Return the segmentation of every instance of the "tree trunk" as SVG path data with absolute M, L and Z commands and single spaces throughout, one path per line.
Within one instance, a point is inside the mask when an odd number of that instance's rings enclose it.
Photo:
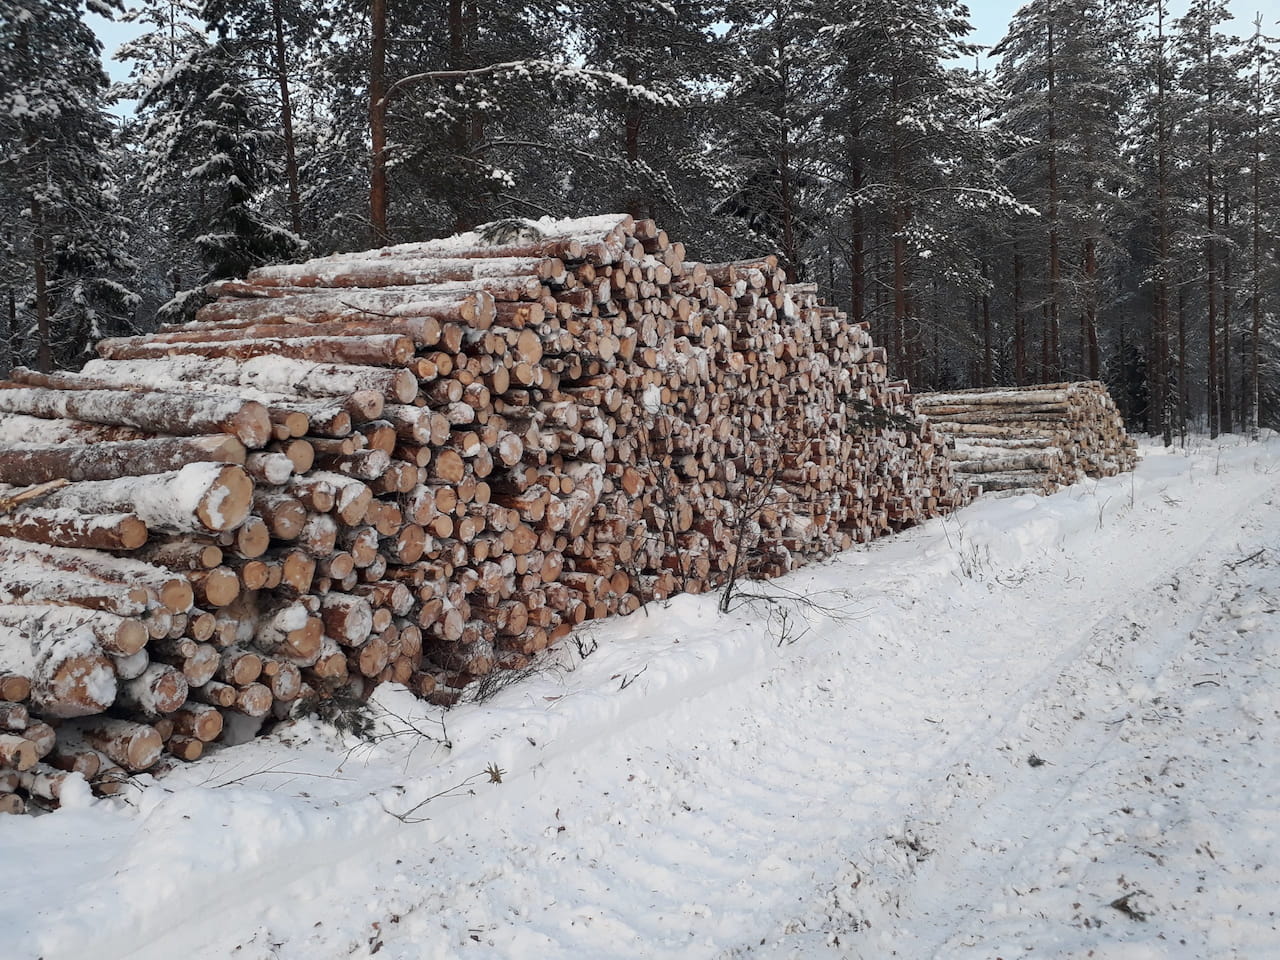
M 371 0 L 371 40 L 369 100 L 371 139 L 371 177 L 370 194 L 372 241 L 373 247 L 383 247 L 389 242 L 388 227 L 388 189 L 386 161 L 386 134 L 387 96 L 385 78 L 386 0 Z
M 1050 382 L 1056 379 L 1050 375 L 1050 360 L 1052 345 L 1050 306 L 1047 300 L 1042 306 L 1042 329 L 1040 367 L 1040 382 Z
M 1154 372 L 1153 397 L 1158 398 L 1158 415 L 1166 448 L 1172 444 L 1173 401 L 1170 386 L 1170 317 L 1168 191 L 1168 135 L 1166 112 L 1164 35 L 1163 30 L 1164 8 L 1163 0 L 1157 1 L 1157 188 L 1158 254 L 1155 329 L 1155 361 L 1150 372 Z
M 624 155 L 628 163 L 635 164 L 640 160 L 640 108 L 634 97 L 629 96 L 626 102 L 624 120 Z M 638 66 L 633 52 L 638 41 L 639 28 L 637 16 L 633 9 L 628 7 L 625 17 L 625 36 L 627 45 L 626 78 L 628 85 L 635 85 L 638 81 Z M 646 206 L 633 184 L 630 194 L 631 198 L 628 204 L 628 211 L 636 220 L 646 217 Z
M 900 340 L 902 349 L 898 360 L 900 375 L 909 380 L 915 378 L 913 340 L 908 331 L 907 274 L 905 233 L 907 221 L 906 201 L 904 195 L 902 146 L 900 129 L 901 79 L 895 75 L 891 83 L 893 130 L 891 137 L 891 157 L 894 192 L 892 252 L 893 260 L 894 324 Z
M 30 201 L 33 223 L 33 234 L 32 238 L 34 261 L 34 272 L 37 326 L 37 368 L 42 372 L 49 372 L 53 369 L 49 315 L 50 309 L 46 255 L 46 244 L 42 206 L 39 200 L 33 196 Z
M 973 344 L 969 363 L 968 378 L 970 386 L 981 386 L 983 365 L 982 351 L 979 345 L 981 341 L 982 335 L 979 295 L 975 292 L 969 295 L 969 310 L 970 332 Z M 935 303 L 935 324 L 938 319 L 938 315 Z
M 7 376 L 14 364 L 13 346 L 17 328 L 17 300 L 15 288 L 11 283 L 6 289 L 6 301 L 5 328 L 0 331 L 0 375 Z
M 1216 278 L 1217 271 L 1215 238 L 1216 220 L 1214 169 L 1211 159 L 1213 148 L 1213 126 L 1210 120 L 1206 159 L 1206 237 L 1205 242 L 1208 350 L 1206 406 L 1209 432 L 1212 439 L 1218 435 L 1220 410 L 1218 376 L 1218 344 Z
M 982 366 L 982 386 L 993 386 L 993 337 L 990 308 L 989 271 L 988 263 L 984 260 L 982 266 L 982 277 L 984 282 L 982 298 L 983 361 Z
M 288 203 L 292 231 L 300 236 L 302 231 L 300 193 L 287 64 L 286 49 L 280 0 L 272 0 L 272 11 L 275 39 L 275 64 L 279 82 L 281 106 L 281 122 L 285 153 L 285 160 L 288 188 Z
M 1013 300 L 1015 332 L 1014 330 L 1014 341 L 1015 383 L 1020 386 L 1027 383 L 1027 364 L 1026 333 L 1022 299 L 1022 278 L 1023 266 L 1021 254 L 1015 251 L 1013 258 Z
M 450 70 L 462 70 L 465 66 L 465 30 L 463 10 L 463 0 L 449 0 L 447 17 L 448 33 L 448 64 Z M 458 116 L 452 122 L 450 136 L 455 164 L 460 164 L 469 151 L 468 121 L 465 116 Z M 467 229 L 466 216 L 463 211 L 464 199 L 461 195 L 456 195 L 448 199 L 454 211 L 454 232 L 462 232 Z
M 1253 134 L 1252 194 L 1251 285 L 1252 312 L 1251 335 L 1251 351 L 1249 377 L 1250 405 L 1249 427 L 1252 434 L 1256 435 L 1260 422 L 1260 359 L 1261 309 L 1261 253 L 1262 247 L 1260 185 L 1260 170 L 1262 163 L 1261 130 L 1261 118 L 1255 114 L 1255 124 Z M 1257 82 L 1261 85 L 1260 68 Z
M 1220 430 L 1226 434 L 1234 431 L 1234 412 L 1231 368 L 1233 295 L 1231 276 L 1231 245 L 1226 243 L 1223 250 L 1222 263 L 1222 337 L 1221 352 L 1222 362 Z M 1224 235 L 1229 235 L 1231 227 L 1231 212 L 1229 182 L 1225 181 L 1222 208 L 1222 230 Z
M 861 161 L 854 158 L 852 165 L 850 190 L 852 201 L 851 208 L 851 300 L 850 317 L 855 324 L 865 321 L 865 287 L 866 251 L 865 224 L 858 195 L 862 187 L 863 172 Z
M 1056 96 L 1056 73 L 1055 62 L 1054 25 L 1051 18 L 1047 25 L 1047 64 L 1048 110 L 1047 128 L 1049 197 L 1048 207 L 1049 251 L 1049 293 L 1046 337 L 1048 341 L 1046 345 L 1052 365 L 1052 377 L 1047 369 L 1045 379 L 1061 380 L 1061 356 L 1059 344 L 1060 291 L 1059 210 L 1059 189 L 1057 163 Z M 1050 18 L 1054 14 L 1050 6 Z
M 1187 374 L 1187 347 L 1185 305 L 1186 295 L 1184 285 L 1178 284 L 1178 372 L 1179 407 L 1178 414 L 1181 445 L 1185 446 L 1190 402 L 1189 390 L 1190 386 Z
M 1085 308 L 1083 314 L 1084 323 L 1082 353 L 1087 355 L 1087 368 L 1089 380 L 1098 380 L 1100 373 L 1100 352 L 1097 325 L 1097 300 L 1096 281 L 1097 267 L 1095 238 L 1088 238 L 1085 243 L 1084 259 L 1085 285 Z
M 782 222 L 782 246 L 783 264 L 788 282 L 796 282 L 799 261 L 794 228 L 794 201 L 790 162 L 790 125 L 787 108 L 787 98 L 789 91 L 789 75 L 786 68 L 786 37 L 779 35 L 777 53 L 780 66 L 777 112 L 781 134 L 778 155 L 780 206 Z

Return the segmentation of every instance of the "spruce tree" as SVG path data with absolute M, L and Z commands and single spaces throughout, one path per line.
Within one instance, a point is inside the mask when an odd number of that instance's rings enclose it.
M 144 137 L 154 150 L 149 160 L 150 181 L 156 183 L 175 177 L 201 191 L 204 200 L 199 217 L 189 217 L 179 230 L 194 243 L 205 266 L 202 282 L 245 275 L 253 267 L 298 256 L 305 247 L 301 239 L 263 213 L 262 195 L 267 184 L 279 181 L 279 169 L 273 164 L 275 134 L 269 109 L 256 97 L 230 40 L 216 40 L 188 54 L 142 97 L 141 108 L 153 111 Z M 198 298 L 179 294 L 167 307 L 165 313 L 186 314 Z
M 89 345 L 98 338 L 125 330 L 136 299 L 129 286 L 133 264 L 124 251 L 128 225 L 121 211 L 112 154 L 116 146 L 104 99 L 107 81 L 100 62 L 101 45 L 83 19 L 82 4 L 60 0 L 25 0 L 5 3 L 0 22 L 0 169 L 4 180 L 5 275 L 12 306 L 5 305 L 9 321 L 33 348 L 19 349 L 19 359 L 31 359 L 43 370 L 84 360 Z M 107 17 L 113 12 L 108 4 L 93 1 L 88 8 Z

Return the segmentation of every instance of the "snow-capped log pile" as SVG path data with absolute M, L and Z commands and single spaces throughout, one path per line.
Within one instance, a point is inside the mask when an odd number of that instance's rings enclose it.
M 441 703 L 490 670 L 515 667 L 586 619 L 634 611 L 647 600 L 721 585 L 735 566 L 745 576 L 767 576 L 956 507 L 967 494 L 955 485 L 940 437 L 911 410 L 905 384 L 887 382 L 883 351 L 806 286 L 787 286 L 775 262 L 697 265 L 654 224 L 620 216 L 498 225 L 480 233 L 257 270 L 244 281 L 216 283 L 194 322 L 142 337 L 105 341 L 81 374 L 17 372 L 0 390 L 0 497 L 53 479 L 69 482 L 0 516 L 0 698 L 58 726 L 20 782 L 35 797 L 56 793 L 56 770 L 146 770 L 163 752 L 194 759 L 233 716 L 285 715 L 300 704 L 394 679 Z
M 915 397 L 917 409 L 955 443 L 951 456 L 957 473 L 979 485 L 984 491 L 1049 493 L 1087 477 L 1109 477 L 1134 468 L 1137 459 L 1136 444 L 1127 434 L 1122 417 L 1104 385 L 1096 381 L 920 394 Z

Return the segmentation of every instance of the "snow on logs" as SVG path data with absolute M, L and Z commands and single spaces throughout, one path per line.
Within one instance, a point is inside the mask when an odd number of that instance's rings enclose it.
M 195 321 L 146 336 L 108 340 L 80 374 L 16 370 L 0 390 L 0 506 L 0 594 L 0 719 L 10 718 L 0 746 L 0 810 L 56 801 L 66 776 L 83 775 L 99 793 L 117 792 L 125 772 L 198 757 L 232 719 L 287 716 L 297 705 L 395 680 L 438 702 L 452 702 L 468 682 L 495 669 L 515 668 L 586 619 L 632 612 L 649 599 L 716 588 L 732 574 L 767 577 L 959 506 L 969 488 L 956 486 L 941 438 L 912 408 L 906 384 L 887 381 L 884 351 L 806 285 L 788 285 L 774 260 L 697 265 L 653 223 L 619 216 L 492 225 L 485 232 L 271 267 L 213 285 Z
M 1123 420 L 1105 386 L 1098 381 L 917 394 L 916 405 L 955 445 L 951 455 L 957 474 L 967 478 L 987 492 L 1047 494 L 1085 478 L 1109 477 L 1133 469 L 1137 459 L 1136 444 L 1127 434 Z

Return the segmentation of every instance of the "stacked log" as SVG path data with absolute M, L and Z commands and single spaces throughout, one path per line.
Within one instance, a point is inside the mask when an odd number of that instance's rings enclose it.
M 787 284 L 775 260 L 699 265 L 652 223 L 617 215 L 512 228 L 256 270 L 242 281 L 216 283 L 194 321 L 146 336 L 107 340 L 80 374 L 17 370 L 0 389 L 0 485 L 0 498 L 56 482 L 0 516 L 0 696 L 58 727 L 49 765 L 83 772 L 96 789 L 115 790 L 120 772 L 149 768 L 163 755 L 195 759 L 233 716 L 276 717 L 340 693 L 364 696 L 379 682 L 396 681 L 441 704 L 490 670 L 516 668 L 586 619 L 629 613 L 651 599 L 717 588 L 732 576 L 770 576 L 962 505 L 940 434 L 913 411 L 906 383 L 888 381 L 884 355 L 865 328 L 820 302 L 813 286 Z
M 975 482 L 984 492 L 1048 494 L 1086 478 L 1109 477 L 1133 469 L 1137 460 L 1136 444 L 1127 434 L 1123 420 L 1104 384 L 1094 381 L 923 394 L 916 395 L 916 406 L 955 444 L 951 456 L 958 474 Z

